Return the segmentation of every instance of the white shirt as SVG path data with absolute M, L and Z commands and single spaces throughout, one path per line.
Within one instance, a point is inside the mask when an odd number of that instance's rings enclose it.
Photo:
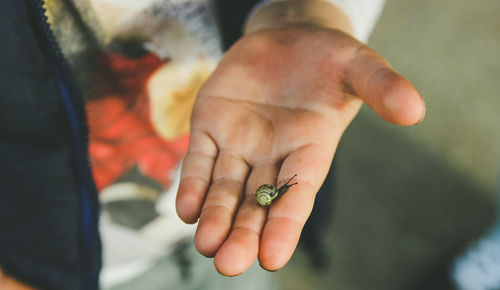
M 359 40 L 363 42 L 367 41 L 379 17 L 384 5 L 385 0 L 324 0 L 330 2 L 342 10 L 350 18 L 354 31 L 354 36 Z M 270 2 L 276 2 L 284 0 L 263 0 L 254 8 L 253 12 L 261 6 Z

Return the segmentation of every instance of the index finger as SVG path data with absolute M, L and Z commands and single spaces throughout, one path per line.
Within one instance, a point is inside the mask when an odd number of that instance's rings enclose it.
M 259 254 L 259 261 L 262 267 L 272 271 L 277 270 L 285 266 L 288 261 L 291 257 L 296 247 L 302 231 L 302 229 L 312 210 L 316 194 L 325 178 L 328 172 L 336 147 L 332 148 L 326 148 L 322 146 L 314 144 L 310 144 L 290 154 L 285 160 L 282 165 L 279 176 L 279 180 L 285 180 L 297 173 L 297 177 L 293 181 L 299 183 L 292 187 L 278 200 L 273 203 L 269 211 L 267 220 L 262 233 Z

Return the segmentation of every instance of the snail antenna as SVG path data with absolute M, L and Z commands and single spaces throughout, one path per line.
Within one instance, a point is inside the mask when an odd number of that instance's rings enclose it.
M 288 183 L 292 181 L 297 175 L 296 173 L 295 175 L 290 178 L 284 185 L 288 185 Z M 288 186 L 290 186 L 298 184 L 297 182 L 295 183 Z

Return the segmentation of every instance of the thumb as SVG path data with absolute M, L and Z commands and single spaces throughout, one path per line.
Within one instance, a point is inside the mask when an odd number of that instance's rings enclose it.
M 351 86 L 355 93 L 381 117 L 387 121 L 399 125 L 414 125 L 420 122 L 423 118 L 425 114 L 425 104 L 422 98 L 413 85 L 407 80 L 395 72 L 385 60 L 379 54 L 367 47 L 362 47 L 358 51 L 349 66 L 346 77 L 347 84 Z

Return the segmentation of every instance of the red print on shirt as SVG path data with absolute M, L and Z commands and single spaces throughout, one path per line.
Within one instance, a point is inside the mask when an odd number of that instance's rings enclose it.
M 116 179 L 136 166 L 142 174 L 158 181 L 164 186 L 169 185 L 171 172 L 185 155 L 189 141 L 187 135 L 176 140 L 170 141 L 163 139 L 155 132 L 150 119 L 150 104 L 146 87 L 152 73 L 167 62 L 150 53 L 139 59 L 129 59 L 120 54 L 112 53 L 98 56 L 99 72 L 92 77 L 91 83 L 94 88 L 90 94 L 86 106 L 90 131 L 89 138 L 89 149 L 94 178 L 99 190 L 113 183 Z

